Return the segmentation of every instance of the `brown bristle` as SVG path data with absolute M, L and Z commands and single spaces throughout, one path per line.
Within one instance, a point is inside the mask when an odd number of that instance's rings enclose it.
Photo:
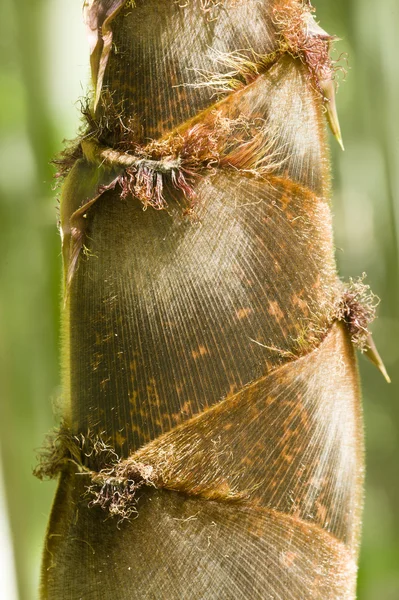
M 351 338 L 353 344 L 362 351 L 366 350 L 368 346 L 368 339 L 370 335 L 369 326 L 374 321 L 376 314 L 376 308 L 379 303 L 378 297 L 373 294 L 369 286 L 364 283 L 365 274 L 356 280 L 351 279 L 345 288 L 338 307 L 337 316 L 338 320 L 345 322 L 348 328 Z
M 283 0 L 274 7 L 274 21 L 281 35 L 281 52 L 288 52 L 293 56 L 300 59 L 309 67 L 310 73 L 317 87 L 320 82 L 333 79 L 337 70 L 343 70 L 343 67 L 330 57 L 331 45 L 335 38 L 322 30 L 314 20 L 313 15 L 315 11 L 310 2 L 306 4 Z

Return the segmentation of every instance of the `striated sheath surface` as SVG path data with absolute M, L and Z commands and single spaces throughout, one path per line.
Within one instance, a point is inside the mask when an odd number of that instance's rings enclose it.
M 60 210 L 64 266 L 64 422 L 42 473 L 60 476 L 44 552 L 41 593 L 42 600 L 181 600 L 273 600 L 354 600 L 363 484 L 363 433 L 357 370 L 349 319 L 352 313 L 336 271 L 330 208 L 330 178 L 325 115 L 340 142 L 333 92 L 335 67 L 328 54 L 333 39 L 317 25 L 310 2 L 299 0 L 134 0 L 85 0 L 84 13 L 89 35 L 94 93 L 85 111 L 85 127 L 76 145 L 61 160 L 64 179 Z

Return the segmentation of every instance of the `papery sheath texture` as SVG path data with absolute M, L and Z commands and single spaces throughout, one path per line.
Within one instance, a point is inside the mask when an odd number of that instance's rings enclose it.
M 363 431 L 354 343 L 359 340 L 379 360 L 366 329 L 374 308 L 361 283 L 346 287 L 337 276 L 332 235 L 327 122 L 342 145 L 335 103 L 335 64 L 329 55 L 334 39 L 318 25 L 310 2 L 300 0 L 86 0 L 83 12 L 89 35 L 93 89 L 84 111 L 85 123 L 76 144 L 65 152 L 59 163 L 64 178 L 60 210 L 64 274 L 64 420 L 38 472 L 60 478 L 45 545 L 41 589 L 42 600 L 352 600 L 355 594 L 363 479 Z

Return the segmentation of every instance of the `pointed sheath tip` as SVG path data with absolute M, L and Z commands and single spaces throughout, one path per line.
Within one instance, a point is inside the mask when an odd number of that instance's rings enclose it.
M 335 137 L 338 142 L 339 146 L 341 147 L 342 151 L 345 151 L 345 149 L 342 137 L 340 130 L 338 134 L 335 134 Z
M 333 80 L 329 79 L 330 80 L 325 80 L 320 83 L 323 92 L 324 98 L 327 114 L 327 119 L 331 130 L 338 143 L 343 151 L 345 150 L 342 137 L 337 110 L 335 96 L 335 86 Z
M 334 96 L 326 100 L 327 116 L 330 128 L 335 138 L 343 151 L 345 150 L 342 137 L 335 100 L 335 91 Z
M 379 354 L 373 339 L 371 335 L 369 335 L 367 341 L 367 347 L 364 353 L 367 357 L 379 370 L 387 382 L 387 383 L 391 383 L 391 380 L 388 374 L 384 364 Z

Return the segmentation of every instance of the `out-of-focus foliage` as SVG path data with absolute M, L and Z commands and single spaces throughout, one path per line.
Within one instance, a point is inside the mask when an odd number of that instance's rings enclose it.
M 325 27 L 343 39 L 337 46 L 337 52 L 348 52 L 350 69 L 345 82 L 341 84 L 337 98 L 346 151 L 342 152 L 333 144 L 335 235 L 340 272 L 345 278 L 365 272 L 374 292 L 381 298 L 377 319 L 373 327 L 374 337 L 392 379 L 392 385 L 385 384 L 379 373 L 361 356 L 359 361 L 363 388 L 363 400 L 365 417 L 367 464 L 364 524 L 358 591 L 359 600 L 393 600 L 399 598 L 399 479 L 398 475 L 399 441 L 399 282 L 398 274 L 399 226 L 399 122 L 397 106 L 399 95 L 399 74 L 397 66 L 396 32 L 399 25 L 399 5 L 397 0 L 336 0 L 317 0 L 318 16 Z
M 2 5 L 3 28 L 0 43 L 0 278 L 0 425 L 3 477 L 13 540 L 20 600 L 32 600 L 36 597 L 42 541 L 54 490 L 53 484 L 37 482 L 30 473 L 35 461 L 34 449 L 41 445 L 44 433 L 52 426 L 59 395 L 59 332 L 60 256 L 56 220 L 56 200 L 49 161 L 61 145 L 61 139 L 74 137 L 80 116 L 76 102 L 88 80 L 88 54 L 81 18 L 81 0 L 5 0 Z M 367 455 L 367 485 L 359 589 L 359 600 L 393 600 L 399 597 L 399 479 L 397 473 L 399 454 L 399 297 L 398 259 L 399 251 L 399 164 L 399 118 L 396 111 L 399 94 L 396 36 L 399 20 L 398 0 L 335 0 L 317 0 L 318 16 L 324 29 L 342 38 L 335 53 L 347 52 L 350 58 L 347 80 L 341 83 L 337 99 L 346 150 L 344 154 L 332 139 L 334 166 L 334 209 L 337 256 L 343 278 L 367 273 L 373 291 L 382 298 L 378 319 L 373 327 L 374 337 L 393 381 L 389 387 L 375 368 L 360 357 L 364 397 Z
M 87 69 L 85 33 L 81 24 L 81 0 L 4 0 L 1 11 L 3 27 L 0 39 L 0 275 L 0 428 L 3 475 L 14 547 L 20 600 L 36 598 L 42 542 L 54 489 L 53 483 L 43 484 L 32 477 L 32 468 L 35 464 L 35 450 L 43 443 L 43 434 L 55 423 L 52 404 L 56 403 L 59 395 L 59 308 L 61 272 L 60 245 L 57 229 L 56 194 L 53 190 L 53 169 L 48 162 L 61 147 L 63 138 L 75 135 L 79 115 L 74 101 L 82 94 L 79 79 L 86 78 Z M 8 571 L 2 569 L 1 581 Z M 78 64 L 85 67 L 79 71 Z

